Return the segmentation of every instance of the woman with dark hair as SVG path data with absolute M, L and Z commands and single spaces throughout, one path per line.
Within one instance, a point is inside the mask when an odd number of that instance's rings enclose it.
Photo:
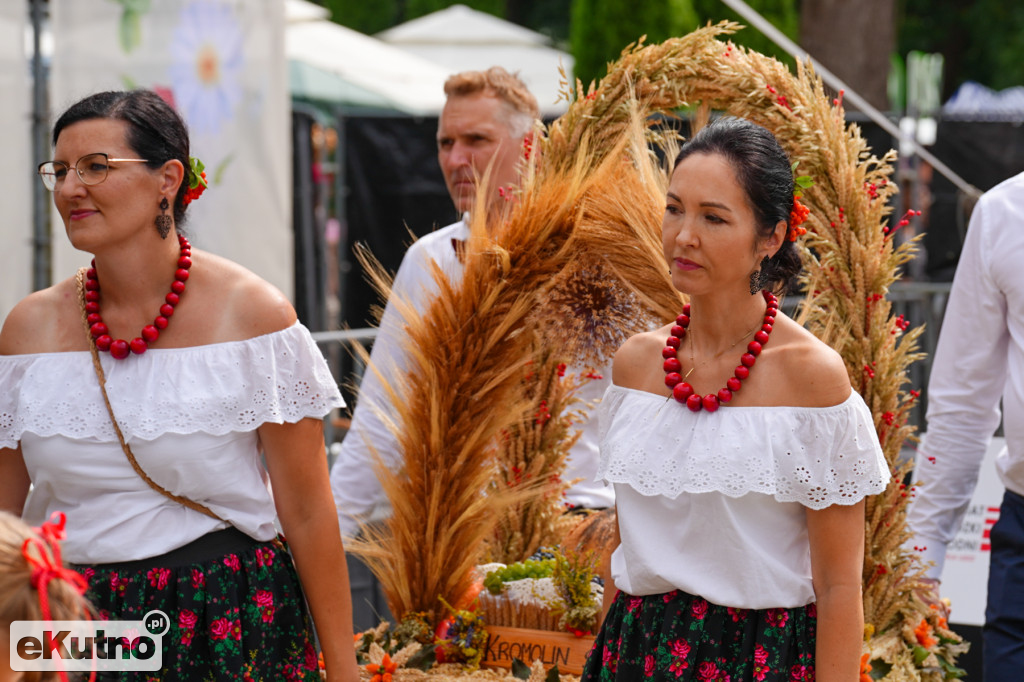
M 704 127 L 679 153 L 670 182 L 663 221 L 663 247 L 675 287 L 690 297 L 674 324 L 630 338 L 614 356 L 613 383 L 602 402 L 600 478 L 615 485 L 619 541 L 610 563 L 611 577 L 619 591 L 606 589 L 610 606 L 583 676 L 583 680 L 632 680 L 647 677 L 676 680 L 857 680 L 863 634 L 861 579 L 864 533 L 864 496 L 882 491 L 890 475 L 867 406 L 852 388 L 841 356 L 778 310 L 777 294 L 782 294 L 801 266 L 793 240 L 794 179 L 787 156 L 769 131 L 742 119 L 726 118 Z
M 0 339 L 0 507 L 37 524 L 59 509 L 67 514 L 66 558 L 89 580 L 88 596 L 103 618 L 139 621 L 148 611 L 164 611 L 171 625 L 163 637 L 161 680 L 320 679 L 312 625 L 316 626 L 330 679 L 357 679 L 346 566 L 329 484 L 322 430 L 322 416 L 343 402 L 325 361 L 283 294 L 238 264 L 193 248 L 181 230 L 189 200 L 196 196 L 187 132 L 179 115 L 152 91 L 102 92 L 79 101 L 61 116 L 53 130 L 54 159 L 38 166 L 73 246 L 94 255 L 91 268 L 22 300 L 6 318 Z M 288 544 L 274 529 L 278 519 Z

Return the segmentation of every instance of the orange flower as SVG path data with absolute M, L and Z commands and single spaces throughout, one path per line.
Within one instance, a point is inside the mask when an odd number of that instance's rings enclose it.
M 870 653 L 866 653 L 862 655 L 861 660 L 860 673 L 859 682 L 873 682 L 873 678 L 869 674 L 872 669 L 872 667 L 869 662 Z
M 931 636 L 931 627 L 924 618 L 921 622 L 915 629 L 914 632 L 918 642 L 924 648 L 929 649 L 937 644 L 937 640 Z
M 389 654 L 384 654 L 383 658 L 380 664 L 374 663 L 370 663 L 365 666 L 366 671 L 372 675 L 370 682 L 392 682 L 392 676 L 398 668 L 397 664 L 391 660 Z
M 791 210 L 789 218 L 789 228 L 787 232 L 787 239 L 790 241 L 795 241 L 801 236 L 807 232 L 806 228 L 800 227 L 810 213 L 809 209 L 799 201 L 798 196 L 794 196 Z

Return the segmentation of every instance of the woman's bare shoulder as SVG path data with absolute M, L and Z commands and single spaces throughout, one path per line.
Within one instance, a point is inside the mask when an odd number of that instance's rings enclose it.
M 297 319 L 293 306 L 279 289 L 247 268 L 235 262 L 208 252 L 199 252 L 197 262 L 201 267 L 193 267 L 192 273 L 201 284 L 200 294 L 209 294 L 211 300 L 216 300 L 216 314 L 221 321 L 218 332 L 219 340 L 242 340 L 274 332 L 291 326 Z
M 786 383 L 794 389 L 793 399 L 786 404 L 799 404 L 809 407 L 825 407 L 840 404 L 849 398 L 852 388 L 845 362 L 838 352 L 789 318 L 785 318 L 781 346 L 785 352 L 778 354 L 785 375 L 793 380 Z
M 0 354 L 7 355 L 54 352 L 86 349 L 86 334 L 79 301 L 76 280 L 72 277 L 47 288 L 30 294 L 15 305 L 5 318 L 0 333 Z
M 662 328 L 637 334 L 627 339 L 615 354 L 613 361 L 612 378 L 614 383 L 620 386 L 642 390 L 651 390 L 652 382 L 663 383 L 658 374 L 661 370 L 662 364 L 661 352 L 664 347 L 670 325 Z

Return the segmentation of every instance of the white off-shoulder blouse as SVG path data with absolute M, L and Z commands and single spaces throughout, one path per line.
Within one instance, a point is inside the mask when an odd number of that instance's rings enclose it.
M 693 412 L 669 397 L 611 385 L 600 406 L 601 452 L 597 478 L 615 486 L 621 544 L 612 555 L 611 568 L 616 587 L 632 595 L 656 594 L 679 589 L 724 606 L 755 609 L 802 606 L 814 601 L 805 508 L 821 509 L 834 504 L 848 505 L 883 490 L 891 477 L 866 404 L 855 390 L 842 404 L 823 408 L 726 406 L 713 413 Z
M 120 428 L 143 470 L 165 489 L 203 504 L 242 531 L 261 541 L 274 538 L 276 513 L 259 450 L 257 428 L 265 423 L 294 423 L 306 417 L 321 417 L 344 403 L 328 367 L 307 329 L 298 322 L 286 329 L 246 340 L 175 349 L 150 348 L 145 354 L 120 361 L 101 353 L 109 397 Z M 20 447 L 33 485 L 24 510 L 25 521 L 37 525 L 59 510 L 68 514 L 64 558 L 75 563 L 108 563 L 146 558 L 168 552 L 227 525 L 187 508 L 151 489 L 133 470 L 117 440 L 99 388 L 89 351 L 0 356 L 0 447 Z

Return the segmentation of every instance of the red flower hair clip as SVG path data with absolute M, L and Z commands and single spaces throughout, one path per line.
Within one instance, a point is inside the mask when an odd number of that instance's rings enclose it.
M 795 242 L 799 237 L 805 235 L 807 231 L 802 225 L 811 211 L 805 205 L 800 202 L 798 196 L 794 195 L 792 208 L 789 217 L 789 225 L 787 233 L 787 237 L 788 241 Z
M 201 196 L 207 188 L 208 184 L 205 170 L 205 166 L 202 161 L 195 157 L 190 157 L 190 164 L 192 172 L 189 184 L 189 188 L 183 199 L 183 205 L 186 206 Z
M 796 242 L 798 238 L 806 234 L 807 229 L 801 226 L 810 214 L 810 210 L 798 200 L 802 195 L 802 190 L 809 188 L 814 184 L 812 179 L 808 176 L 798 176 L 794 178 L 795 188 L 793 198 L 793 203 L 789 217 L 789 224 L 787 232 L 787 241 Z M 798 163 L 794 163 L 792 167 L 794 174 Z

